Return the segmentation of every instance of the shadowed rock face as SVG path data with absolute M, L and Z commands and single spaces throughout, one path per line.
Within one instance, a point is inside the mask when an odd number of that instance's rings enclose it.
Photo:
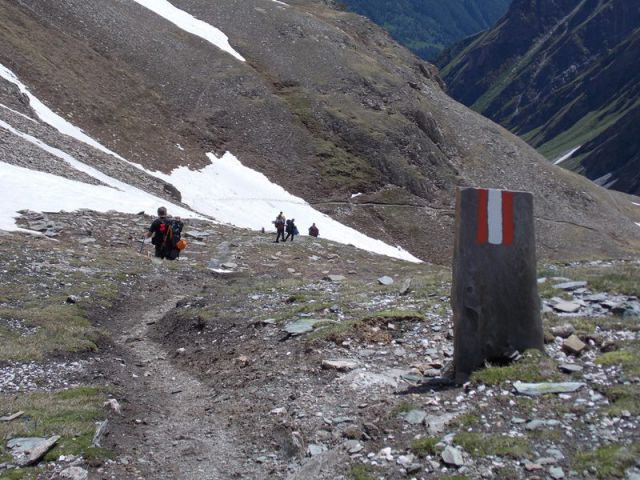
M 553 159 L 578 146 L 582 146 L 564 166 L 617 190 L 636 194 L 640 192 L 640 140 L 629 132 L 640 108 L 640 74 L 635 66 L 640 45 L 640 12 L 635 3 L 622 0 L 586 0 L 579 2 L 563 0 L 516 0 L 507 14 L 494 28 L 454 48 L 438 61 L 452 96 L 522 136 L 549 158 Z
M 243 162 L 332 216 L 384 241 L 401 245 L 428 261 L 448 262 L 451 254 L 455 189 L 460 184 L 533 191 L 535 198 L 541 254 L 556 257 L 624 254 L 636 247 L 635 211 L 627 199 L 610 195 L 589 182 L 551 165 L 519 139 L 445 96 L 433 67 L 420 61 L 363 18 L 333 9 L 322 2 L 292 1 L 288 7 L 268 0 L 219 0 L 214 6 L 206 0 L 174 0 L 172 4 L 221 29 L 247 61 L 242 62 L 131 1 L 106 0 L 99 2 L 20 0 L 0 0 L 0 62 L 15 72 L 38 97 L 120 155 L 150 168 L 167 172 L 182 164 L 197 168 L 207 165 L 206 153 L 230 151 Z M 29 114 L 18 93 L 0 79 L 0 103 Z M 180 194 L 160 182 L 131 178 L 166 198 Z M 105 158 L 89 150 L 82 158 L 91 163 L 95 155 L 103 163 Z M 10 114 L 0 108 L 0 118 Z M 364 194 L 351 200 L 356 191 Z

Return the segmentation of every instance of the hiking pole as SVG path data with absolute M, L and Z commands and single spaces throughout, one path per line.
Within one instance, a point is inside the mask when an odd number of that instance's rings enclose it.
M 145 237 L 143 236 L 141 241 L 141 245 L 139 253 L 142 254 L 143 252 L 145 241 Z

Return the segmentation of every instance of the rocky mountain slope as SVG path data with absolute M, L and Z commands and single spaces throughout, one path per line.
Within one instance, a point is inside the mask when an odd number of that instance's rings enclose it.
M 367 17 L 387 30 L 393 38 L 424 59 L 433 60 L 446 48 L 466 37 L 491 27 L 506 11 L 511 0 L 452 0 L 445 2 L 433 0 L 409 0 L 392 2 L 379 0 L 343 0 L 342 3 L 351 10 Z
M 507 15 L 493 28 L 455 47 L 438 61 L 451 95 L 519 135 L 550 159 L 564 158 L 562 165 L 610 188 L 636 194 L 640 193 L 640 146 L 635 127 L 640 110 L 640 71 L 635 64 L 640 48 L 640 12 L 635 3 L 622 0 L 586 0 L 577 2 L 556 0 L 516 0 Z
M 362 17 L 330 8 L 323 2 L 297 0 L 287 3 L 263 0 L 205 2 L 201 0 L 176 0 L 171 4 L 207 24 L 222 29 L 233 49 L 234 55 L 165 19 L 141 0 L 91 2 L 20 0 L 0 0 L 0 63 L 15 73 L 36 97 L 123 158 L 146 168 L 147 172 L 113 160 L 113 156 L 64 136 L 40 121 L 15 84 L 0 78 L 0 120 L 15 130 L 46 139 L 50 146 L 72 153 L 97 169 L 110 169 L 111 175 L 174 203 L 195 193 L 189 184 L 172 185 L 176 166 L 195 170 L 210 166 L 210 151 L 219 157 L 228 150 L 240 161 L 332 217 L 392 245 L 398 244 L 425 260 L 448 263 L 451 252 L 455 186 L 472 185 L 533 191 L 536 201 L 537 232 L 541 255 L 558 258 L 623 255 L 637 249 L 640 212 L 628 197 L 613 195 L 577 176 L 549 164 L 525 143 L 446 96 L 433 67 L 419 60 Z M 85 180 L 74 170 L 51 169 L 53 155 L 5 128 L 0 128 L 0 154 L 3 162 L 51 171 Z M 287 209 L 276 203 L 271 204 L 274 212 Z M 215 174 L 207 182 L 215 193 Z

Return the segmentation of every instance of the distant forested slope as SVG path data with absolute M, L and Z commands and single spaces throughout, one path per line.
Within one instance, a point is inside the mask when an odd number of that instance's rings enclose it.
M 507 10 L 512 0 L 396 0 L 340 0 L 346 7 L 369 18 L 386 29 L 398 41 L 423 58 L 434 60 L 443 49 L 468 36 L 491 27 Z

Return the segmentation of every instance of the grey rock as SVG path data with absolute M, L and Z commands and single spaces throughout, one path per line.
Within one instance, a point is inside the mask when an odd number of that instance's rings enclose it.
M 55 436 L 48 438 L 29 437 L 23 438 L 16 438 L 11 440 L 7 443 L 7 447 L 11 450 L 11 454 L 14 458 L 15 463 L 19 466 L 25 466 L 32 465 L 38 462 L 55 444 L 60 438 L 60 436 Z
M 557 284 L 553 286 L 556 289 L 561 289 L 567 291 L 572 291 L 581 288 L 586 287 L 587 283 L 586 281 L 574 281 L 570 282 L 566 282 Z
M 550 475 L 554 480 L 559 480 L 565 478 L 564 470 L 560 467 L 552 467 L 548 470 Z
M 344 442 L 344 446 L 348 453 L 353 454 L 357 453 L 363 450 L 363 445 L 357 440 L 348 440 Z
M 440 455 L 442 459 L 445 464 L 460 467 L 464 465 L 464 460 L 461 451 L 457 448 L 451 446 L 447 446 Z
M 307 452 L 308 456 L 314 457 L 323 453 L 327 451 L 328 450 L 326 446 L 325 445 L 317 444 L 309 444 L 307 448 Z
M 584 368 L 580 365 L 575 364 L 571 363 L 563 363 L 558 366 L 559 370 L 566 373 L 575 373 L 582 372 Z
M 578 355 L 584 351 L 586 347 L 586 344 L 580 340 L 577 336 L 572 334 L 568 338 L 563 341 L 562 347 L 566 352 L 571 354 Z
M 452 413 L 447 413 L 437 416 L 432 416 L 428 418 L 427 422 L 428 426 L 427 428 L 429 434 L 434 436 L 442 434 L 445 430 L 447 425 L 455 418 L 459 415 Z
M 581 306 L 580 304 L 573 302 L 561 301 L 552 306 L 552 308 L 558 311 L 565 313 L 575 313 L 580 310 Z
M 231 262 L 226 262 L 221 264 L 221 267 L 226 269 L 231 270 L 235 269 L 239 266 L 235 263 Z
M 412 454 L 407 454 L 409 455 L 402 455 L 397 458 L 396 461 L 397 464 L 402 466 L 406 468 L 412 464 L 416 461 L 416 457 Z
M 399 293 L 401 296 L 405 296 L 411 292 L 411 288 L 412 280 L 411 278 L 407 278 L 402 282 Z
M 517 393 L 529 396 L 536 396 L 553 393 L 571 393 L 583 388 L 586 384 L 582 382 L 564 382 L 556 383 L 552 382 L 540 383 L 524 383 L 516 380 L 513 385 L 517 392 Z
M 359 364 L 357 361 L 349 360 L 323 360 L 321 365 L 323 369 L 331 369 L 339 371 L 350 371 L 358 368 Z
M 89 472 L 81 467 L 73 466 L 60 472 L 60 479 L 77 480 L 88 480 Z
M 388 286 L 393 284 L 394 282 L 393 278 L 392 278 L 388 276 L 383 276 L 379 278 L 378 277 L 378 282 L 382 285 Z
M 287 323 L 284 327 L 284 331 L 292 335 L 301 335 L 313 331 L 316 325 L 320 323 L 325 323 L 327 322 L 336 323 L 329 320 L 317 319 L 307 319 L 301 319 L 294 322 Z
M 552 427 L 557 426 L 561 424 L 561 422 L 557 420 L 550 420 L 534 419 L 529 422 L 525 425 L 525 429 L 531 431 L 538 430 L 544 428 Z
M 551 332 L 554 336 L 558 336 L 563 338 L 567 338 L 575 332 L 575 327 L 569 323 L 565 323 L 565 324 L 552 327 Z
M 417 425 L 421 424 L 425 421 L 427 414 L 425 411 L 415 409 L 410 411 L 405 415 L 404 420 L 408 423 L 413 425 Z
M 71 304 L 76 304 L 78 301 L 78 297 L 74 295 L 67 296 L 66 303 Z

